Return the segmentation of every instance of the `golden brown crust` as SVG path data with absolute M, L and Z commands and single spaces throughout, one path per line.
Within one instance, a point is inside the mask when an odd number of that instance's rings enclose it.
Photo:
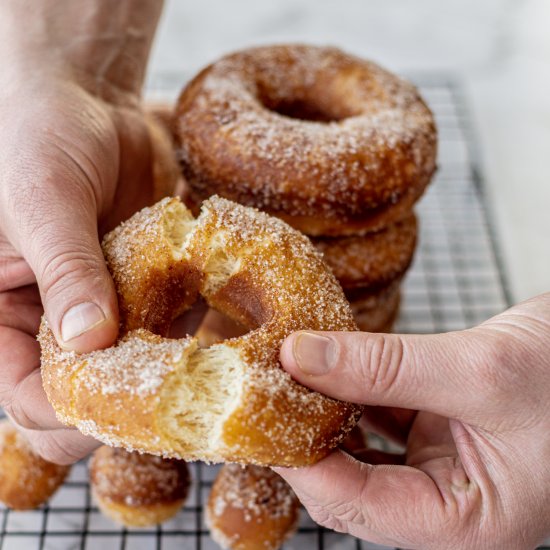
M 144 526 L 157 524 L 168 519 L 180 509 L 187 497 L 190 482 L 188 469 L 184 461 L 163 459 L 159 457 L 145 454 L 130 453 L 122 449 L 115 449 L 104 446 L 94 452 L 89 465 L 91 489 L 102 511 L 112 519 L 127 526 Z
M 198 200 L 215 193 L 246 205 L 257 207 L 279 216 L 309 235 L 339 235 L 377 229 L 403 216 L 422 193 L 435 170 L 436 132 L 432 115 L 413 86 L 372 63 L 352 56 L 334 48 L 288 45 L 248 49 L 225 57 L 203 70 L 183 91 L 176 108 L 178 143 L 183 172 Z
M 128 332 L 111 348 L 81 355 L 61 350 L 44 320 L 39 335 L 42 352 L 42 374 L 44 389 L 60 421 L 77 427 L 82 433 L 93 436 L 108 445 L 124 447 L 129 450 L 141 450 L 147 453 L 179 457 L 170 446 L 170 442 L 159 429 L 159 407 L 161 403 L 161 389 L 167 378 L 178 369 L 180 362 L 194 351 L 197 342 L 190 339 L 166 339 L 141 329 Z
M 203 205 L 203 212 L 195 224 L 177 199 L 166 200 L 141 212 L 104 238 L 104 251 L 117 288 L 122 321 L 121 336 L 115 347 L 79 356 L 61 350 L 44 322 L 40 334 L 44 388 L 60 419 L 109 444 L 188 460 L 227 461 L 268 465 L 295 466 L 313 463 L 335 448 L 359 418 L 360 407 L 331 399 L 297 384 L 280 366 L 277 353 L 285 336 L 299 329 L 326 330 L 356 330 L 351 311 L 337 282 L 309 240 L 279 220 L 215 196 Z M 168 340 L 151 332 L 167 333 L 172 320 L 191 304 L 198 291 L 211 306 L 252 331 L 221 344 L 244 369 L 239 380 L 239 400 L 231 403 L 231 414 L 224 418 L 220 434 L 206 447 L 197 448 L 177 439 L 177 435 L 166 424 L 166 401 L 162 396 L 185 370 L 185 366 L 198 353 L 195 339 Z M 169 222 L 173 216 L 193 226 L 184 243 Z M 166 290 L 177 288 L 167 300 Z
M 70 466 L 53 464 L 45 460 L 34 452 L 24 437 L 6 419 L 0 422 L 0 499 L 6 506 L 18 510 L 26 510 L 35 508 L 46 502 L 55 492 L 63 482 L 70 471 Z
M 108 266 L 114 278 L 118 296 L 121 325 L 123 332 L 144 328 L 157 334 L 166 335 L 173 319 L 186 310 L 197 300 L 202 275 L 200 266 L 188 261 L 174 261 L 173 248 L 169 227 L 165 221 L 167 209 L 163 207 L 153 207 L 144 209 L 133 216 L 128 222 L 124 222 L 103 238 L 103 250 Z M 181 215 L 191 222 L 193 218 L 189 212 L 184 209 Z M 166 206 L 177 199 L 168 199 L 160 203 Z
M 412 261 L 416 245 L 417 226 L 416 217 L 412 211 L 406 218 L 392 225 L 381 231 L 361 236 L 354 236 L 328 239 L 324 238 L 312 239 L 314 244 L 323 255 L 324 259 L 346 292 L 352 289 L 361 288 L 373 293 L 389 285 L 392 281 L 400 279 L 409 267 Z
M 373 293 L 368 290 L 357 289 L 349 292 L 348 299 L 350 303 L 356 323 L 361 331 L 370 332 L 391 332 L 394 323 L 399 313 L 400 297 L 400 280 L 397 280 L 386 287 Z
M 243 468 L 233 464 L 228 464 L 221 469 L 211 491 L 206 508 L 206 521 L 211 531 L 211 537 L 224 548 L 235 550 L 276 550 L 295 532 L 299 511 L 299 501 L 289 485 L 279 476 L 269 469 L 251 466 Z

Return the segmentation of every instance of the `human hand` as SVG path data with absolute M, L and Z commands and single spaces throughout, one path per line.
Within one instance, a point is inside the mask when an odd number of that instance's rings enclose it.
M 301 469 L 275 469 L 289 482 L 315 521 L 329 528 L 381 544 L 417 549 L 490 550 L 534 548 L 550 531 L 550 292 L 516 306 L 473 329 L 440 335 L 410 336 L 358 333 L 296 333 L 285 340 L 281 352 L 281 363 L 300 383 L 335 398 L 366 404 L 369 418 L 378 417 L 386 435 L 406 436 L 406 455 L 401 461 L 388 456 L 387 464 L 366 464 L 338 450 L 314 466 Z M 392 407 L 410 409 L 409 413 Z
M 100 248 L 99 236 L 139 209 L 159 198 L 154 185 L 152 132 L 155 124 L 145 117 L 138 100 L 149 47 L 160 10 L 160 1 L 140 2 L 138 14 L 131 13 L 133 0 L 117 3 L 77 3 L 44 0 L 30 8 L 23 2 L 8 1 L 1 6 L 2 56 L 0 117 L 3 125 L 0 134 L 0 404 L 26 434 L 34 448 L 46 459 L 60 463 L 70 463 L 89 453 L 97 442 L 59 424 L 43 392 L 40 374 L 40 350 L 35 338 L 43 310 L 61 347 L 82 353 L 112 345 L 119 331 L 116 294 Z

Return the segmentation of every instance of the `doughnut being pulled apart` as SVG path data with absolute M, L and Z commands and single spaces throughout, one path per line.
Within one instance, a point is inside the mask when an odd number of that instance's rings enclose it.
M 45 320 L 42 325 L 39 337 L 42 349 L 42 373 L 44 388 L 60 420 L 109 445 L 186 460 L 284 466 L 302 466 L 316 462 L 337 446 L 357 421 L 361 408 L 329 398 L 297 384 L 281 367 L 278 360 L 280 345 L 285 337 L 296 330 L 357 330 L 351 310 L 337 281 L 309 240 L 279 219 L 215 196 L 204 203 L 197 221 L 178 199 L 166 199 L 138 213 L 104 238 L 103 249 L 118 292 L 121 329 L 119 341 L 111 348 L 81 355 L 61 350 Z M 193 304 L 199 294 L 213 307 L 249 329 L 249 333 L 200 350 L 195 338 L 166 339 L 172 321 Z
M 373 63 L 345 53 L 336 48 L 299 45 L 281 45 L 248 49 L 227 56 L 207 67 L 187 85 L 177 102 L 175 120 L 180 162 L 196 201 L 215 193 L 245 205 L 254 206 L 281 218 L 308 235 L 340 236 L 376 230 L 404 217 L 429 183 L 436 166 L 436 132 L 433 116 L 414 86 Z
M 102 446 L 93 453 L 89 465 L 91 490 L 98 505 L 103 513 L 114 521 L 125 526 L 143 527 L 159 524 L 173 517 L 181 508 L 188 494 L 190 482 L 189 472 L 186 463 L 180 460 L 164 459 L 152 455 L 128 452 L 122 449 Z
M 44 503 L 54 494 L 70 472 L 71 467 L 66 465 L 57 465 L 45 460 L 35 453 L 23 435 L 7 420 L 1 420 L 0 425 L 0 501 L 10 508 L 17 510 L 26 510 L 33 509 Z
M 213 485 L 205 511 L 205 518 L 213 539 L 224 549 L 239 550 L 276 550 L 295 532 L 298 521 L 299 513 L 299 501 L 290 486 L 277 474 L 270 469 L 253 466 L 244 467 L 234 464 L 226 464 L 220 471 Z

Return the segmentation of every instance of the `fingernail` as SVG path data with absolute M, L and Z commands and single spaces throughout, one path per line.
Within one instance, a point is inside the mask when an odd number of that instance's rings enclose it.
M 105 320 L 106 318 L 102 310 L 96 304 L 89 302 L 85 302 L 72 307 L 68 310 L 63 317 L 61 325 L 61 335 L 64 342 L 67 342 L 77 337 L 90 330 Z
M 295 338 L 293 349 L 293 353 L 296 361 L 300 369 L 305 373 L 312 375 L 322 375 L 327 373 L 335 364 L 337 355 L 337 343 L 330 338 L 315 333 L 302 332 Z

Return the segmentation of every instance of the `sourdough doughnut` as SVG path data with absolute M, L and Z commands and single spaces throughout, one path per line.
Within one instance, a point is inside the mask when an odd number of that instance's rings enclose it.
M 118 293 L 122 336 L 113 348 L 80 355 L 60 350 L 46 322 L 42 323 L 39 339 L 42 347 L 42 372 L 44 388 L 60 420 L 109 445 L 170 457 L 213 462 L 227 461 L 265 465 L 300 466 L 316 462 L 336 447 L 356 422 L 362 408 L 326 397 L 297 384 L 278 364 L 279 348 L 285 336 L 296 330 L 357 330 L 351 312 L 340 286 L 308 239 L 280 220 L 215 196 L 203 204 L 202 213 L 196 221 L 178 199 L 167 199 L 140 212 L 106 236 L 102 247 Z M 166 339 L 172 321 L 195 301 L 199 293 L 213 307 L 252 331 L 206 349 L 198 349 L 196 338 Z
M 323 254 L 324 259 L 346 292 L 352 289 L 368 289 L 371 294 L 387 286 L 393 281 L 402 278 L 412 261 L 416 245 L 417 226 L 416 217 L 412 212 L 405 218 L 376 233 L 370 233 L 363 236 L 353 236 L 337 238 L 319 238 L 313 239 L 314 244 Z
M 215 193 L 243 204 L 257 207 L 281 218 L 308 235 L 338 236 L 377 230 L 405 216 L 428 184 L 435 169 L 436 133 L 433 117 L 414 86 L 373 63 L 345 53 L 335 48 L 298 45 L 281 45 L 248 49 L 227 56 L 207 67 L 189 83 L 180 96 L 176 108 L 176 128 L 181 166 L 196 201 Z
M 394 323 L 399 312 L 400 298 L 400 282 L 398 279 L 386 287 L 374 293 L 368 290 L 364 291 L 359 289 L 346 293 L 351 306 L 356 323 L 361 331 L 370 332 L 391 332 Z
M 89 462 L 90 482 L 92 493 L 101 511 L 114 521 L 125 526 L 143 527 L 155 525 L 171 518 L 181 509 L 188 495 L 190 480 L 186 463 L 180 460 L 166 459 L 146 454 L 130 453 L 125 450 L 103 446 L 94 452 Z
M 56 491 L 70 472 L 71 467 L 66 465 L 59 465 L 46 461 L 33 451 L 30 445 L 22 434 L 18 432 L 9 420 L 1 420 L 0 425 L 0 500 L 8 507 L 18 510 L 27 510 L 35 508 L 46 502 Z
M 213 538 L 222 548 L 234 550 L 276 550 L 295 532 L 299 516 L 299 501 L 290 486 L 277 474 L 268 468 L 253 466 L 244 467 L 234 464 L 226 464 L 221 469 L 213 485 L 205 511 L 205 519 Z

